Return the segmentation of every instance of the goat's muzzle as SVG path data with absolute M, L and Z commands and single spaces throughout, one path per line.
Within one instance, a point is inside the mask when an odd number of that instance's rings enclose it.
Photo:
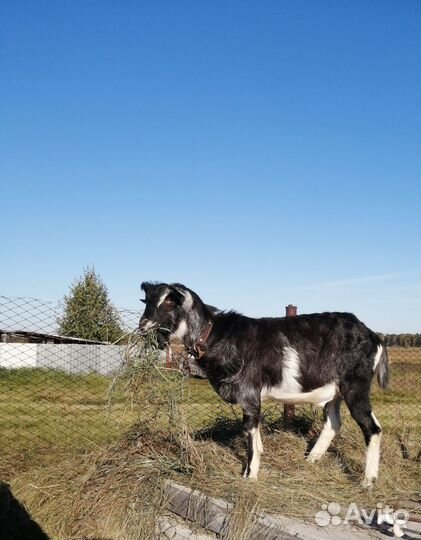
M 145 320 L 140 320 L 138 330 L 140 334 L 145 334 L 153 330 L 157 327 L 157 324 L 149 320 L 145 319 Z

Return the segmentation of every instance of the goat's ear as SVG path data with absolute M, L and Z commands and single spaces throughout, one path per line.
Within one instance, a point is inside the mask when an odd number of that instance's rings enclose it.
M 169 288 L 170 290 L 170 294 L 169 292 L 170 297 L 176 304 L 181 306 L 184 302 L 185 298 L 185 296 L 178 288 L 171 286 Z
M 205 304 L 205 306 L 211 313 L 215 314 L 219 312 L 220 310 L 214 306 L 207 304 Z

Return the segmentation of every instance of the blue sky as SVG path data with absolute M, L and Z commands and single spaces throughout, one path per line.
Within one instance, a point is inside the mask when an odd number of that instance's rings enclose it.
M 234 308 L 254 316 L 283 314 L 285 304 L 296 303 L 300 313 L 327 310 L 353 311 L 376 331 L 419 331 L 421 307 L 419 290 L 420 250 L 420 1 L 221 1 L 207 2 L 3 1 L 1 5 L 0 63 L 0 157 L 2 254 L 0 295 L 60 299 L 85 265 L 94 265 L 106 283 L 115 305 L 138 309 L 141 280 L 181 281 L 198 292 L 205 300 L 222 308 Z

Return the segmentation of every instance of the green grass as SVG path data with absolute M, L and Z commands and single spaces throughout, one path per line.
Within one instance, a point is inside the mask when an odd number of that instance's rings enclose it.
M 59 449 L 84 450 L 96 445 L 103 445 L 114 440 L 140 418 L 150 419 L 158 405 L 170 399 L 166 394 L 158 391 L 156 385 L 166 381 L 158 378 L 136 386 L 132 404 L 127 398 L 124 380 L 113 392 L 110 408 L 109 403 L 110 378 L 93 373 L 88 375 L 71 375 L 59 371 L 38 369 L 20 369 L 12 370 L 0 368 L 0 428 L 3 440 L 3 453 L 13 452 L 29 448 L 33 450 L 53 446 Z M 421 365 L 419 349 L 389 348 L 391 364 L 391 384 L 387 391 L 380 390 L 374 380 L 372 392 L 373 407 L 385 430 L 395 429 L 397 425 L 405 429 L 410 435 L 419 436 L 421 423 L 421 409 L 418 399 L 421 388 Z M 183 383 L 182 396 L 177 398 L 191 430 L 196 431 L 212 425 L 219 418 L 241 418 L 242 414 L 238 406 L 233 407 L 225 403 L 219 398 L 206 380 L 188 379 Z M 283 406 L 269 402 L 264 405 L 263 412 L 270 421 L 281 415 Z M 179 375 L 168 373 L 164 376 L 171 379 L 178 389 Z M 156 422 L 163 424 L 166 418 L 159 417 Z M 312 407 L 304 406 L 307 412 Z
M 398 429 L 403 430 L 410 439 L 419 441 L 421 432 L 421 408 L 419 398 L 421 391 L 421 348 L 411 348 L 389 347 L 390 369 L 390 384 L 386 390 L 381 390 L 378 386 L 376 381 L 373 382 L 372 391 L 372 398 L 373 408 L 385 431 L 392 431 Z
M 32 369 L 6 370 L 0 368 L 0 428 L 2 435 L 2 456 L 29 449 L 34 453 L 37 449 L 42 450 L 52 446 L 59 451 L 63 450 L 80 451 L 110 442 L 123 432 L 137 419 L 138 415 L 128 407 L 126 401 L 121 393 L 115 396 L 112 407 L 108 408 L 108 392 L 111 379 L 97 374 L 81 375 L 71 375 L 52 370 Z

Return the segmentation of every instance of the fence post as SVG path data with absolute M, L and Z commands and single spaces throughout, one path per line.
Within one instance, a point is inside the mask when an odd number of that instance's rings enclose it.
M 284 424 L 285 424 L 289 421 L 293 420 L 295 416 L 295 405 L 289 405 L 285 404 L 284 407 L 284 411 L 283 415 L 284 419 Z M 297 306 L 290 304 L 289 305 L 285 307 L 287 317 L 292 317 L 297 315 Z

